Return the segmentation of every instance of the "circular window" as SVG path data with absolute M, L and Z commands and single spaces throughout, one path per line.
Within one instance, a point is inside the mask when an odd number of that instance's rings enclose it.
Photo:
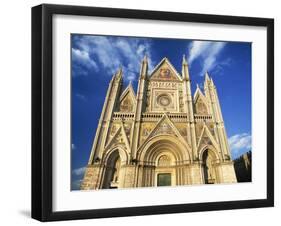
M 159 105 L 160 103 L 160 105 L 165 107 L 169 105 L 171 102 L 171 101 L 170 97 L 166 94 L 162 94 L 158 96 L 157 101 Z

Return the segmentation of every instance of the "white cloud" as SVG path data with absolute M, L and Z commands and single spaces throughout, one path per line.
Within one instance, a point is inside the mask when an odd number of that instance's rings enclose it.
M 92 67 L 97 71 L 100 67 L 107 71 L 107 75 L 111 76 L 117 71 L 120 66 L 122 66 L 124 74 L 124 78 L 127 80 L 136 80 L 139 73 L 141 61 L 146 53 L 149 59 L 149 68 L 152 68 L 154 64 L 152 63 L 151 58 L 151 45 L 150 41 L 136 38 L 124 38 L 116 37 L 94 36 L 77 36 L 74 40 L 76 48 L 80 50 L 74 52 L 78 58 L 89 62 L 89 58 L 91 59 L 91 63 L 95 62 L 97 67 Z
M 235 154 L 239 153 L 241 151 L 249 151 L 251 148 L 252 138 L 250 134 L 248 133 L 243 133 L 241 134 L 237 134 L 232 136 L 228 139 L 231 151 Z
M 75 150 L 76 148 L 75 144 L 72 143 L 71 146 L 72 150 Z
M 78 93 L 76 93 L 75 96 L 79 99 L 85 101 L 87 100 L 86 96 L 82 94 Z
M 75 176 L 80 176 L 84 174 L 86 167 L 82 167 L 80 168 L 79 168 L 72 170 L 72 174 L 77 175 Z
M 73 180 L 71 186 L 72 190 L 80 190 L 80 186 L 82 181 L 82 179 L 78 179 L 80 180 Z
M 188 48 L 189 53 L 188 57 L 188 61 L 191 66 L 193 62 L 193 61 L 199 58 L 203 61 L 202 68 L 200 75 L 202 76 L 208 71 L 210 71 L 215 68 L 218 64 L 217 58 L 225 46 L 227 42 L 219 42 L 199 41 L 194 41 L 192 42 L 191 42 Z
M 208 47 L 210 44 L 210 42 L 200 41 L 194 41 L 190 43 L 189 48 L 189 54 L 188 61 L 190 65 L 192 64 L 194 60 L 200 56 L 200 55 L 204 53 L 204 52 Z
M 91 59 L 88 52 L 83 50 L 72 48 L 72 58 L 75 63 L 75 61 L 85 66 L 88 68 L 93 67 L 96 71 L 98 68 L 98 67 L 95 61 Z
M 230 66 L 230 65 L 234 63 L 233 59 L 229 58 L 224 59 L 226 60 L 221 61 L 213 68 L 212 73 L 212 74 L 216 75 L 220 75 L 224 72 L 225 68 Z

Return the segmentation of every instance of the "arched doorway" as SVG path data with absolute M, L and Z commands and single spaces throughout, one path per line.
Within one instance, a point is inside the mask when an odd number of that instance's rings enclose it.
M 156 186 L 171 186 L 172 184 L 172 180 L 173 180 L 175 175 L 174 162 L 174 157 L 169 154 L 164 152 L 164 154 L 160 154 L 157 161 L 156 162 L 156 171 L 155 169 L 156 175 Z
M 216 160 L 216 159 L 213 153 L 208 149 L 206 149 L 203 153 L 202 158 L 203 176 L 203 182 L 206 184 L 213 184 L 217 182 L 216 172 L 214 164 L 215 164 Z
M 160 186 L 171 186 L 188 184 L 188 179 L 187 170 L 184 170 L 185 164 L 190 163 L 190 159 L 189 152 L 186 146 L 177 138 L 173 136 L 167 135 L 160 135 L 150 139 L 143 147 L 139 152 L 138 161 L 141 163 L 142 167 L 139 174 L 138 185 L 139 187 Z
M 104 179 L 103 184 L 103 188 L 108 188 L 112 189 L 114 188 L 118 188 L 119 184 L 120 174 L 121 161 L 118 150 L 117 150 L 110 154 L 110 155 L 106 163 L 105 168 Z

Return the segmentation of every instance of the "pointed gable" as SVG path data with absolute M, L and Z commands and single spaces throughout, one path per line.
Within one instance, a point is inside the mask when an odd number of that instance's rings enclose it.
M 134 91 L 132 86 L 131 84 L 131 82 L 123 92 L 120 97 L 120 106 L 119 108 L 121 112 L 133 112 L 135 110 L 136 104 L 136 99 Z
M 123 122 L 121 122 L 121 126 L 119 128 L 115 133 L 111 139 L 110 138 L 105 148 L 106 149 L 108 149 L 115 146 L 116 145 L 120 145 L 124 146 L 127 150 L 130 150 L 130 145 Z
M 199 149 L 206 145 L 212 145 L 218 150 L 219 150 L 219 146 L 215 139 L 212 135 L 207 126 L 205 125 L 204 125 L 202 130 L 201 133 L 200 137 L 198 141 L 198 145 L 197 146 Z
M 154 128 L 149 134 L 145 140 L 142 145 L 148 140 L 153 137 L 159 135 L 171 135 L 177 137 L 189 148 L 191 148 L 190 147 L 176 127 L 170 119 L 166 113 L 164 113 L 163 117 L 160 119 Z
M 196 114 L 200 114 L 205 115 L 203 114 L 208 114 L 208 107 L 207 100 L 203 93 L 201 91 L 199 87 L 197 85 L 197 88 L 194 95 L 194 100 L 195 110 Z
M 181 81 L 182 79 L 181 77 L 174 67 L 166 57 L 160 61 L 160 62 L 154 69 L 151 74 L 150 79 L 153 80 L 174 80 L 176 81 L 177 80 Z

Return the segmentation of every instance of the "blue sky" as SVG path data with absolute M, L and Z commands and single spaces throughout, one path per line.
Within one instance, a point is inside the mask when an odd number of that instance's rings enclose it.
M 124 88 L 131 81 L 135 90 L 137 89 L 137 83 L 141 60 L 147 54 L 149 61 L 149 72 L 160 62 L 163 57 L 167 57 L 177 70 L 181 73 L 182 58 L 183 54 L 187 57 L 192 84 L 192 91 L 194 95 L 197 83 L 201 88 L 203 85 L 205 72 L 208 71 L 209 75 L 212 77 L 217 88 L 232 156 L 234 158 L 251 149 L 251 43 L 202 41 L 194 40 L 147 38 L 123 37 L 105 36 L 83 35 L 74 34 L 71 36 L 72 75 L 72 189 L 78 188 L 84 172 L 90 153 L 93 140 L 109 82 L 115 72 L 122 66 L 124 74 Z

